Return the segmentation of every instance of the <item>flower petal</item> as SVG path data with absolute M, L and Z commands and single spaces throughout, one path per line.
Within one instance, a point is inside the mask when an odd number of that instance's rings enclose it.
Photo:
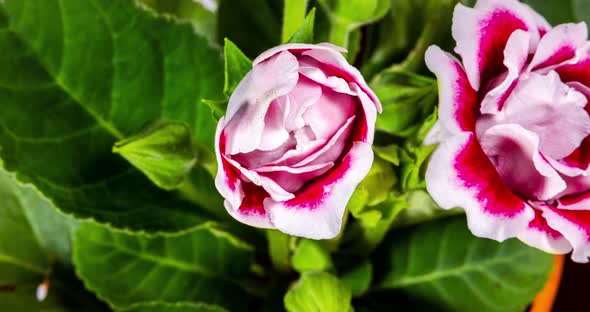
M 261 142 L 265 125 L 265 116 L 272 101 L 290 92 L 295 86 L 298 80 L 298 62 L 295 56 L 285 51 L 264 63 L 255 65 L 239 84 L 230 98 L 225 118 L 227 122 L 225 132 L 227 137 L 225 153 L 231 155 L 250 152 L 256 149 Z
M 573 248 L 573 251 L 571 257 L 574 262 L 587 263 L 590 256 L 590 211 L 572 210 L 566 210 L 560 209 L 546 205 L 540 207 L 549 226 L 559 232 L 569 241 Z
M 439 91 L 439 110 L 438 108 L 439 121 L 445 131 L 439 131 L 439 132 L 451 135 L 459 133 L 463 131 L 473 131 L 475 127 L 476 115 L 478 109 L 477 100 L 477 94 L 470 85 L 466 75 L 458 61 L 449 54 L 443 51 L 437 46 L 430 46 L 427 50 L 425 56 L 426 66 L 438 77 Z
M 573 62 L 577 62 L 576 51 L 586 43 L 588 35 L 586 23 L 582 22 L 577 24 L 560 24 L 548 32 L 540 41 L 534 56 L 530 64 L 531 71 L 542 69 L 547 71 L 561 64 Z
M 520 195 L 524 198 L 542 200 L 548 200 L 556 196 L 566 189 L 566 183 L 539 151 L 539 136 L 517 124 L 501 124 L 490 128 L 483 134 L 479 141 L 484 152 L 492 161 L 497 171 L 506 185 L 515 193 Z
M 312 239 L 329 239 L 337 236 L 340 231 L 345 208 L 358 183 L 366 176 L 372 164 L 373 158 L 373 153 L 370 145 L 362 142 L 355 142 L 348 153 L 339 164 L 324 176 L 315 180 L 306 186 L 291 200 L 284 202 L 279 202 L 269 199 L 265 200 L 264 205 L 266 209 L 270 214 L 272 222 L 276 228 L 285 233 Z
M 292 131 L 305 127 L 305 121 L 303 116 L 308 107 L 316 103 L 320 98 L 322 94 L 322 88 L 308 79 L 300 76 L 299 80 L 296 86 L 289 95 L 285 96 L 290 99 L 290 109 L 285 121 L 287 131 Z
M 531 131 L 537 133 L 540 139 L 540 151 L 549 157 L 556 159 L 564 158 L 573 152 L 581 143 L 584 138 L 590 134 L 590 117 L 584 109 L 587 101 L 586 97 L 581 93 L 563 83 L 555 71 L 550 71 L 547 75 L 542 75 L 535 73 L 530 73 L 528 78 L 520 81 L 505 102 L 503 110 L 504 115 L 499 123 L 516 123 Z
M 518 78 L 525 66 L 529 56 L 530 34 L 521 30 L 515 30 L 512 34 L 506 44 L 503 63 L 508 70 L 505 76 L 502 75 L 495 79 L 503 78 L 502 82 L 486 93 L 481 104 L 481 113 L 495 114 L 501 110 L 505 100 L 516 85 Z
M 590 191 L 582 193 L 573 195 L 563 196 L 557 200 L 558 206 L 556 206 L 560 209 L 573 210 L 590 210 Z
M 455 7 L 452 25 L 452 33 L 457 45 L 455 51 L 462 57 L 465 70 L 473 88 L 477 90 L 505 70 L 503 63 L 503 55 L 498 51 L 504 51 L 507 42 L 512 33 L 519 29 L 529 32 L 531 36 L 531 53 L 535 49 L 540 36 L 537 25 L 537 18 L 529 7 L 515 0 L 479 0 L 473 9 L 459 4 Z
M 355 83 L 351 83 L 350 85 L 353 90 L 358 94 L 358 96 L 362 110 L 362 114 L 357 112 L 358 115 L 362 115 L 365 117 L 358 122 L 352 132 L 351 138 L 355 141 L 359 141 L 368 143 L 372 144 L 374 139 L 375 125 L 377 117 L 377 109 L 374 102 L 370 98 L 361 88 L 360 86 Z
M 239 174 L 225 159 L 222 154 L 225 150 L 225 139 L 222 135 L 225 124 L 225 120 L 223 116 L 218 123 L 215 136 L 215 151 L 218 168 L 217 174 L 215 180 L 215 184 L 217 189 L 224 198 L 234 207 L 239 207 L 244 196 L 242 189 L 242 183 L 239 178 Z
M 572 246 L 566 238 L 554 229 L 549 226 L 541 211 L 537 209 L 534 209 L 535 217 L 529 224 L 525 231 L 519 234 L 518 239 L 530 246 L 537 248 L 549 253 L 558 254 L 564 254 L 569 252 L 572 250 Z
M 508 189 L 496 171 L 494 167 L 482 150 L 473 133 L 462 132 L 444 141 L 433 154 L 428 166 L 426 174 L 426 182 L 428 191 L 438 205 L 445 209 L 450 209 L 461 206 L 466 212 L 469 228 L 475 235 L 502 241 L 508 238 L 515 237 L 525 229 L 534 217 L 534 213 L 531 207 Z
M 237 209 L 230 202 L 225 200 L 224 205 L 228 213 L 237 220 L 248 225 L 261 228 L 274 228 L 270 221 L 269 214 L 264 210 L 263 203 L 264 199 L 268 197 L 268 195 L 262 188 L 251 183 L 244 183 L 243 185 L 245 197 L 240 205 Z
M 355 117 L 353 116 L 348 119 L 342 126 L 330 139 L 327 143 L 317 150 L 306 157 L 291 165 L 297 167 L 304 166 L 308 164 L 314 164 L 335 161 L 339 158 L 347 144 L 349 136 Z M 297 159 L 295 158 L 290 160 L 290 162 Z
M 354 67 L 350 65 L 341 53 L 338 53 L 333 50 L 328 50 L 316 49 L 314 50 L 309 50 L 302 53 L 302 55 L 312 57 L 334 72 L 336 77 L 344 78 L 348 83 L 355 83 L 364 91 L 374 104 L 376 107 L 378 112 L 382 112 L 382 107 L 378 98 L 368 86 L 360 72 Z
M 293 194 L 285 190 L 278 184 L 270 178 L 263 176 L 252 170 L 247 169 L 243 167 L 235 160 L 231 159 L 224 155 L 222 155 L 226 162 L 230 164 L 234 168 L 242 175 L 242 178 L 248 180 L 245 182 L 250 182 L 258 186 L 260 186 L 275 200 L 282 201 L 294 198 Z
M 262 167 L 256 170 L 260 173 L 274 181 L 287 191 L 293 193 L 299 190 L 307 182 L 324 174 L 334 166 L 334 162 L 327 162 L 325 163 L 308 165 L 300 167 L 280 166 L 272 166 Z
M 305 110 L 303 117 L 304 123 L 311 128 L 317 139 L 326 139 L 333 136 L 349 118 L 356 115 L 359 110 L 359 106 L 356 98 L 346 94 L 338 93 L 328 89 L 324 89 L 319 100 Z
M 578 82 L 587 87 L 590 87 L 590 75 L 587 74 L 590 73 L 590 57 L 586 57 L 577 63 L 573 64 L 566 64 L 555 69 L 558 74 L 563 82 Z

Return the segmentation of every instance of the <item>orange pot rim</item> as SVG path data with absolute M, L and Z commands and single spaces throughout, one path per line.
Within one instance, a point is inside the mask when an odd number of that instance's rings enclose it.
M 551 312 L 560 285 L 565 259 L 565 255 L 558 255 L 554 257 L 554 263 L 553 268 L 548 280 L 545 285 L 543 289 L 536 297 L 531 307 L 530 312 Z

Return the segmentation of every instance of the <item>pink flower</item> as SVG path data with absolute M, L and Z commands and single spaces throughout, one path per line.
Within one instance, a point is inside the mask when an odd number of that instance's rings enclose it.
M 429 48 L 426 54 L 428 68 L 439 78 L 439 121 L 426 139 L 427 143 L 441 142 L 429 164 L 426 176 L 427 187 L 434 200 L 443 208 L 462 207 L 466 213 L 470 230 L 476 235 L 501 241 L 514 236 L 527 244 L 552 253 L 567 253 L 573 249 L 572 260 L 586 263 L 590 254 L 590 136 L 590 118 L 587 112 L 590 93 L 590 58 L 586 23 L 559 25 L 553 28 L 539 15 L 527 6 L 514 0 L 479 0 L 473 9 L 457 5 L 454 12 L 452 32 L 457 45 L 455 51 L 461 56 L 462 62 L 435 46 Z
M 224 198 L 227 211 L 240 222 L 261 228 L 275 228 L 285 233 L 315 239 L 333 238 L 339 233 L 346 205 L 356 186 L 368 173 L 373 161 L 372 144 L 377 111 L 381 109 L 379 101 L 367 85 L 358 70 L 348 64 L 341 54 L 344 50 L 329 44 L 286 44 L 268 50 L 255 59 L 251 70 L 240 83 L 230 98 L 226 114 L 219 122 L 216 135 L 216 148 L 218 167 L 216 186 Z

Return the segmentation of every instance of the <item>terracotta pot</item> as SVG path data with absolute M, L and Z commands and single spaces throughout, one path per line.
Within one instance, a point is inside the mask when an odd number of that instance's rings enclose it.
M 558 255 L 554 257 L 554 265 L 548 281 L 546 283 L 543 290 L 537 295 L 531 307 L 530 312 L 551 312 L 560 284 L 564 265 L 565 255 Z

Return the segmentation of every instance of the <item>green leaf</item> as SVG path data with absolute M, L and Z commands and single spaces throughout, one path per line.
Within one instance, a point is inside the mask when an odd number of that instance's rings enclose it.
M 196 162 L 196 154 L 192 142 L 190 128 L 185 123 L 169 122 L 155 122 L 142 129 L 139 133 L 120 141 L 116 142 L 113 148 L 113 152 L 119 154 L 142 172 L 155 184 L 159 187 L 166 190 L 172 190 L 179 187 Z
M 292 258 L 293 268 L 300 273 L 311 271 L 328 271 L 333 269 L 333 265 L 330 254 L 326 245 L 323 241 L 319 241 L 306 239 L 302 239 L 294 253 Z
M 199 146 L 206 146 L 212 151 L 216 122 L 207 106 L 201 103 L 202 98 L 214 99 L 222 97 L 223 76 L 220 52 L 208 46 L 207 40 L 195 34 L 190 24 L 182 24 L 170 19 L 159 17 L 139 8 L 133 0 L 104 1 L 86 0 L 8 0 L 0 4 L 0 45 L 4 50 L 0 63 L 0 101 L 2 105 L 0 120 L 0 155 L 7 170 L 16 173 L 20 181 L 33 184 L 63 212 L 83 219 L 92 219 L 121 228 L 155 231 L 174 231 L 194 226 L 203 221 L 195 207 L 175 200 L 173 195 L 159 190 L 121 157 L 110 152 L 114 143 L 134 133 L 147 122 L 156 119 L 181 121 L 191 125 L 193 136 Z
M 529 247 L 514 239 L 499 243 L 491 240 L 478 238 L 470 234 L 464 216 L 424 224 L 411 229 L 406 229 L 395 232 L 384 246 L 383 253 L 376 254 L 376 259 L 382 259 L 386 262 L 380 270 L 384 274 L 379 286 L 383 289 L 391 289 L 402 292 L 416 300 L 427 302 L 452 311 L 523 311 L 542 288 L 552 267 L 552 256 L 534 248 Z
M 314 6 L 310 11 L 303 22 L 299 29 L 294 33 L 288 41 L 290 43 L 314 43 L 314 32 L 315 14 L 316 10 Z
M 318 0 L 324 10 L 327 14 L 331 24 L 330 30 L 329 41 L 334 44 L 349 49 L 349 53 L 347 57 L 350 61 L 355 59 L 357 50 L 355 47 L 360 43 L 360 36 L 351 36 L 352 33 L 364 25 L 372 23 L 380 19 L 386 14 L 389 9 L 391 4 L 391 0 L 368 0 L 360 1 L 338 0 Z
M 461 214 L 465 212 L 461 209 L 457 208 L 449 210 L 445 210 L 439 207 L 430 196 L 426 190 L 420 189 L 409 191 L 405 194 L 408 206 L 399 213 L 396 217 L 392 225 L 394 227 L 398 227 L 411 225 L 428 221 L 452 215 Z
M 241 48 L 249 58 L 254 58 L 264 51 L 281 43 L 281 19 L 283 11 L 283 1 L 271 0 L 242 0 L 238 1 L 232 0 L 223 0 L 219 2 L 218 15 L 218 40 L 221 44 L 225 38 L 228 38 Z
M 227 312 L 227 310 L 215 305 L 209 305 L 200 303 L 180 302 L 175 303 L 155 302 L 149 302 L 143 303 L 135 304 L 128 308 L 117 310 L 123 312 Z
M 252 68 L 252 62 L 233 42 L 226 38 L 225 37 L 224 44 L 225 75 L 224 92 L 229 98 L 239 83 Z
M 213 43 L 216 39 L 216 21 L 217 15 L 214 7 L 205 7 L 201 2 L 193 0 L 138 0 L 142 3 L 161 14 L 175 17 L 179 19 L 188 21 L 192 23 L 196 32 L 201 35 L 207 37 L 208 40 Z
M 408 143 L 405 149 L 402 150 L 401 157 L 401 187 L 403 191 L 418 189 L 426 189 L 425 173 L 427 168 L 429 158 L 433 151 L 436 149 L 437 145 L 424 146 L 420 144 Z
M 391 145 L 381 146 L 373 146 L 373 149 L 376 155 L 381 158 L 387 161 L 395 166 L 399 166 L 400 164 L 400 157 L 401 149 L 398 145 L 394 144 L 389 144 Z
M 374 207 L 382 203 L 387 200 L 392 189 L 397 181 L 397 177 L 390 163 L 378 157 L 375 157 L 372 167 L 367 175 L 357 187 L 348 205 L 348 209 L 354 217 L 361 220 L 365 226 L 373 227 L 382 218 L 382 212 Z
M 290 42 L 289 38 L 292 38 L 296 32 L 300 30 L 300 26 L 302 23 L 305 24 L 304 19 L 306 19 L 305 14 L 308 0 L 284 0 L 283 17 L 282 39 L 281 42 L 285 43 L 289 41 Z
M 173 235 L 156 235 L 134 234 L 117 231 L 96 224 L 88 223 L 81 226 L 74 236 L 74 261 L 78 274 L 88 288 L 115 307 L 126 307 L 136 303 L 155 300 L 165 302 L 190 301 L 221 305 L 233 310 L 246 308 L 247 298 L 242 290 L 233 279 L 243 277 L 248 271 L 253 259 L 253 251 L 250 246 L 211 224 L 206 224 L 184 233 Z M 231 294 L 233 300 L 226 300 L 227 294 Z
M 56 212 L 48 201 L 30 186 L 18 184 L 13 176 L 0 169 L 0 311 L 79 311 L 82 306 L 89 305 L 85 311 L 101 311 L 104 307 L 94 299 L 92 295 L 85 293 L 78 282 L 62 269 L 62 264 L 55 262 L 60 260 L 66 267 L 70 261 L 70 237 L 69 228 L 74 225 L 72 221 Z M 35 297 L 37 287 L 47 278 L 49 279 L 48 297 L 40 302 Z
M 287 293 L 284 299 L 285 308 L 290 312 L 340 312 L 353 311 L 351 304 L 352 295 L 350 289 L 341 281 L 336 277 L 330 274 L 322 272 L 308 272 L 301 275 L 301 277 Z
M 341 279 L 344 284 L 348 285 L 351 291 L 353 297 L 359 297 L 365 294 L 369 290 L 373 276 L 373 267 L 370 261 L 367 260 L 354 267 L 348 271 L 342 274 Z
M 18 220 L 28 223 L 36 241 L 43 252 L 50 258 L 56 259 L 63 263 L 71 263 L 71 249 L 70 228 L 75 227 L 77 223 L 70 218 L 62 215 L 57 212 L 51 203 L 36 190 L 32 186 L 19 184 L 16 180 L 14 176 L 8 173 L 4 170 L 0 168 L 0 189 L 2 201 L 7 206 L 9 202 L 13 205 L 12 210 L 21 211 L 26 220 Z M 11 237 L 10 232 L 6 232 L 4 237 Z
M 400 137 L 406 138 L 416 134 L 425 118 L 430 115 L 437 103 L 437 87 L 436 80 L 408 72 L 393 70 L 386 70 L 380 74 L 372 81 L 371 86 L 383 105 L 383 112 L 378 117 L 376 124 L 376 129 Z

